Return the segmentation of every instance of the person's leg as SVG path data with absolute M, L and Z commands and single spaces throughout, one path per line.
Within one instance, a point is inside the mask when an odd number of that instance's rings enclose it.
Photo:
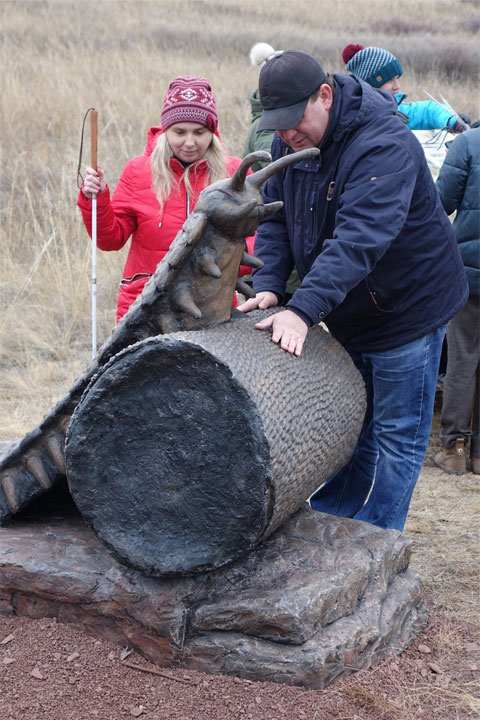
M 448 353 L 447 371 L 444 379 L 441 418 L 441 429 L 439 437 L 444 448 L 449 448 L 453 446 L 457 438 L 462 438 L 466 443 L 472 434 L 472 415 L 475 394 L 477 369 L 480 359 L 480 321 L 479 298 L 475 296 L 470 296 L 465 305 L 450 322 L 447 329 Z
M 472 433 L 470 453 L 471 467 L 472 472 L 476 474 L 480 474 L 480 361 L 477 367 L 475 392 L 474 401 L 474 406 L 472 416 Z M 480 338 L 479 340 L 479 347 L 480 345 Z
M 480 296 L 471 296 L 474 303 L 473 329 L 472 331 L 474 335 L 473 342 L 477 350 L 477 359 L 476 380 L 474 394 L 474 400 L 472 418 L 472 435 L 471 440 L 470 455 L 472 466 L 472 472 L 480 475 Z
M 395 349 L 369 355 L 372 365 L 374 408 L 374 433 L 379 451 L 374 487 L 367 501 L 354 517 L 382 527 L 403 530 L 412 494 L 420 472 L 429 438 L 441 349 L 445 331 L 443 327 L 420 339 Z

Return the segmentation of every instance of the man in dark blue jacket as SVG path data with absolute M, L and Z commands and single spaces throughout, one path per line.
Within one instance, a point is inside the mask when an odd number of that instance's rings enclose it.
M 313 495 L 311 507 L 328 513 L 360 519 L 387 528 L 403 529 L 410 501 L 423 461 L 430 432 L 440 353 L 447 321 L 464 305 L 468 294 L 465 272 L 448 218 L 442 208 L 420 144 L 398 117 L 394 99 L 355 78 L 342 75 L 327 76 L 314 58 L 300 51 L 290 50 L 269 60 L 260 72 L 259 91 L 264 110 L 258 128 L 277 130 L 272 146 L 272 158 L 311 147 L 319 147 L 320 157 L 301 161 L 269 179 L 264 189 L 265 202 L 284 201 L 282 210 L 262 222 L 256 235 L 255 252 L 266 265 L 254 273 L 253 284 L 257 295 L 239 308 L 245 311 L 270 308 L 283 300 L 286 281 L 294 264 L 303 282 L 283 310 L 257 323 L 258 329 L 272 329 L 272 340 L 289 353 L 300 355 L 309 326 L 322 321 L 350 353 L 365 380 L 368 405 L 362 434 L 350 462 Z

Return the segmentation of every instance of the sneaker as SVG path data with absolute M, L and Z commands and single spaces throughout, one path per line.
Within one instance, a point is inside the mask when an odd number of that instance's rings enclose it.
M 472 456 L 471 457 L 471 466 L 472 472 L 475 474 L 479 474 L 480 476 L 480 457 Z
M 450 474 L 461 475 L 466 472 L 466 463 L 464 443 L 464 438 L 457 438 L 454 445 L 448 448 L 444 448 L 434 456 L 433 461 L 441 469 Z M 480 458 L 478 458 L 479 462 L 480 464 Z

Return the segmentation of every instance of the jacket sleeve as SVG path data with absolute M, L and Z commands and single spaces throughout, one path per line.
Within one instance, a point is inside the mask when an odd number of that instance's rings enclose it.
M 470 169 L 469 157 L 467 144 L 467 140 L 463 134 L 457 137 L 452 144 L 441 167 L 436 184 L 444 209 L 449 215 L 459 208 L 462 201 Z
M 255 238 L 255 253 L 264 263 L 264 267 L 253 272 L 253 285 L 255 292 L 268 291 L 274 292 L 281 300 L 285 295 L 286 284 L 294 265 L 284 214 L 284 209 L 282 208 L 261 222 Z M 281 173 L 277 173 L 267 180 L 262 192 L 265 205 L 283 199 L 281 191 Z
M 456 121 L 455 116 L 439 104 L 433 101 L 418 101 L 409 103 L 400 103 L 398 109 L 405 114 L 409 118 L 407 125 L 411 130 L 434 129 L 440 129 L 446 127 L 453 127 Z
M 392 142 L 374 148 L 357 160 L 352 168 L 339 200 L 333 237 L 324 241 L 321 252 L 313 262 L 299 289 L 295 292 L 287 307 L 308 317 L 312 323 L 321 321 L 344 300 L 347 293 L 368 276 L 402 230 L 408 214 L 417 176 L 414 160 L 402 145 Z
M 97 195 L 97 245 L 102 250 L 120 250 L 137 227 L 137 218 L 130 205 L 130 199 L 133 193 L 132 175 L 130 162 L 124 168 L 111 200 L 108 186 L 104 192 Z M 77 202 L 82 214 L 83 220 L 88 233 L 92 237 L 92 201 L 84 196 L 80 190 Z

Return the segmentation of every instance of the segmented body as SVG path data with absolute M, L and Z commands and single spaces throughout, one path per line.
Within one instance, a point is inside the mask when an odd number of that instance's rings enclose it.
M 232 295 L 235 287 L 246 295 L 252 294 L 249 286 L 237 279 L 239 263 L 257 268 L 262 264 L 254 257 L 245 253 L 245 238 L 253 234 L 262 218 L 278 210 L 283 203 L 264 205 L 260 189 L 267 178 L 288 165 L 318 154 L 317 148 L 287 156 L 247 177 L 248 169 L 254 162 L 271 160 L 268 153 L 259 152 L 248 155 L 232 177 L 209 186 L 201 193 L 196 207 L 173 242 L 169 251 L 140 295 L 121 320 L 84 373 L 34 430 L 13 446 L 6 447 L 0 460 L 0 525 L 27 505 L 32 499 L 48 490 L 65 476 L 65 435 L 72 414 L 88 384 L 102 366 L 121 350 L 138 341 L 155 335 L 207 327 L 230 320 Z

